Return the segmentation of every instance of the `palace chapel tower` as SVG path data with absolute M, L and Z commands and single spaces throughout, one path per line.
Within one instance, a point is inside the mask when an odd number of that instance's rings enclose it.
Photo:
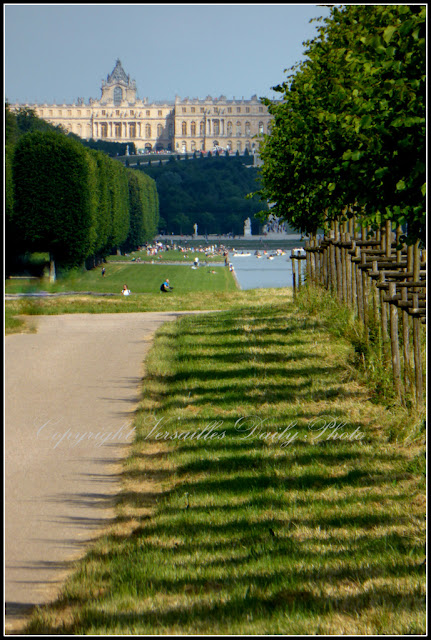
M 107 105 L 119 107 L 123 105 L 123 104 L 129 106 L 136 103 L 136 85 L 134 80 L 130 81 L 130 76 L 126 74 L 119 59 L 117 59 L 115 67 L 111 74 L 108 74 L 106 81 L 102 81 L 102 96 L 100 100 L 100 105 Z

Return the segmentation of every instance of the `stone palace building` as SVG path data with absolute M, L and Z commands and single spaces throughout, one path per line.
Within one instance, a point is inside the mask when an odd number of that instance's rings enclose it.
M 148 103 L 147 99 L 138 99 L 136 85 L 124 71 L 121 63 L 118 59 L 113 70 L 102 83 L 100 100 L 89 98 L 87 105 L 82 97 L 73 104 L 10 104 L 11 109 L 26 107 L 33 109 L 37 116 L 55 125 L 60 125 L 68 132 L 72 132 L 82 138 L 134 144 L 138 152 L 167 150 L 178 153 L 188 153 L 196 151 L 208 152 L 218 148 L 242 153 L 247 149 L 251 152 L 257 151 L 259 145 L 258 136 L 269 132 L 271 116 L 255 95 L 248 100 L 228 99 L 224 96 L 217 98 L 193 99 L 176 97 L 174 102 Z

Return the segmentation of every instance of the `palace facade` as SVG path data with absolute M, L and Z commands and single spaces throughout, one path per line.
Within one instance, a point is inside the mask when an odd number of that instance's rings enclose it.
M 174 102 L 148 103 L 147 99 L 138 99 L 136 85 L 124 71 L 121 63 L 118 59 L 113 70 L 102 83 L 100 100 L 89 99 L 87 105 L 82 97 L 73 104 L 52 105 L 44 104 L 10 104 L 11 109 L 26 107 L 33 109 L 37 116 L 55 125 L 60 125 L 68 132 L 72 132 L 82 138 L 134 144 L 138 152 L 165 150 L 180 153 L 199 151 L 207 152 L 219 148 L 242 153 L 247 149 L 251 152 L 258 150 L 260 136 L 269 132 L 272 117 L 254 94 L 249 100 L 228 100 L 224 95 L 217 98 L 193 99 L 176 97 Z

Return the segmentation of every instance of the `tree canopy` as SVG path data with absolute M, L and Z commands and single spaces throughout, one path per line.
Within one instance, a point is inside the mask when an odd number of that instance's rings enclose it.
M 262 199 L 275 204 L 273 212 L 301 232 L 314 233 L 332 220 L 340 220 L 355 213 L 362 224 L 378 228 L 386 219 L 407 229 L 407 241 L 425 240 L 425 125 L 425 88 L 426 84 L 425 37 L 426 7 L 417 5 L 349 5 L 339 7 L 333 6 L 329 17 L 324 19 L 318 29 L 318 36 L 306 44 L 306 60 L 291 69 L 286 81 L 273 88 L 283 95 L 281 102 L 264 101 L 273 117 L 272 132 L 265 137 L 260 153 L 264 163 L 261 170 L 262 188 L 258 193 Z
M 193 224 L 197 223 L 200 233 L 226 233 L 243 234 L 244 219 L 251 218 L 255 233 L 258 233 L 259 222 L 254 215 L 262 210 L 262 205 L 258 198 L 246 199 L 247 194 L 256 189 L 259 185 L 257 169 L 250 165 L 246 166 L 244 157 L 230 157 L 201 158 L 179 161 L 172 157 L 170 162 L 160 165 L 142 166 L 142 171 L 153 178 L 157 184 L 157 190 L 160 202 L 160 218 L 159 230 L 180 233 L 193 233 Z

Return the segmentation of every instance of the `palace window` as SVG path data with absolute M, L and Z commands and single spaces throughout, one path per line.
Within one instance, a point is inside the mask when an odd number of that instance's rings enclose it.
M 196 122 L 192 121 L 190 127 L 191 132 L 190 130 L 192 136 L 196 136 Z
M 80 116 L 81 116 L 81 110 L 77 110 L 77 115 Z
M 231 121 L 228 121 L 227 123 L 227 127 L 226 132 L 228 136 L 232 136 L 233 129 L 233 125 Z
M 105 110 L 101 110 L 103 111 L 101 112 L 104 117 L 106 115 L 106 111 Z
M 108 129 L 107 128 L 107 123 L 101 123 L 100 126 L 100 137 L 103 138 L 107 138 Z
M 117 138 L 121 138 L 122 136 L 122 130 L 121 123 L 114 123 L 115 137 Z
M 195 113 L 195 107 L 191 107 L 191 113 Z
M 228 113 L 232 113 L 232 108 L 230 107 L 228 107 L 227 111 Z
M 264 131 L 264 123 L 261 121 L 260 121 L 258 126 L 259 134 L 263 135 Z
M 114 104 L 115 106 L 119 106 L 121 104 L 123 97 L 123 93 L 121 88 L 117 86 L 117 87 L 114 88 Z
M 213 135 L 214 135 L 218 136 L 220 132 L 220 121 L 218 120 L 214 120 L 213 123 Z
M 259 108 L 259 113 L 263 113 L 263 108 L 261 105 Z
M 182 107 L 182 113 L 186 113 L 187 111 L 188 110 L 184 107 Z
M 199 135 L 201 136 L 205 135 L 205 125 L 204 121 L 200 121 L 200 125 L 199 129 L 200 131 Z
M 250 113 L 250 108 L 248 107 L 246 107 L 246 113 Z
M 67 113 L 68 116 L 71 116 L 72 115 L 72 111 L 70 110 L 68 110 Z
M 174 134 L 174 128 L 173 123 L 169 123 L 169 135 L 171 138 Z
M 237 107 L 237 113 L 241 113 L 241 107 Z
M 150 111 L 148 110 L 146 110 L 146 116 L 150 116 Z
M 251 135 L 250 122 L 247 121 L 245 124 L 245 134 L 246 136 L 250 136 Z
M 184 120 L 182 123 L 182 134 L 183 136 L 187 135 L 187 124 Z
M 163 129 L 162 125 L 160 124 L 158 124 L 157 127 L 157 137 L 160 137 L 162 135 Z
M 162 111 L 160 110 L 158 110 L 158 116 L 162 116 Z
M 133 123 L 129 125 L 129 137 L 132 138 L 136 138 L 136 125 L 137 124 Z
M 241 123 L 238 121 L 237 120 L 236 127 L 236 136 L 241 136 Z
M 147 138 L 151 138 L 151 127 L 148 123 L 145 127 L 145 135 Z

